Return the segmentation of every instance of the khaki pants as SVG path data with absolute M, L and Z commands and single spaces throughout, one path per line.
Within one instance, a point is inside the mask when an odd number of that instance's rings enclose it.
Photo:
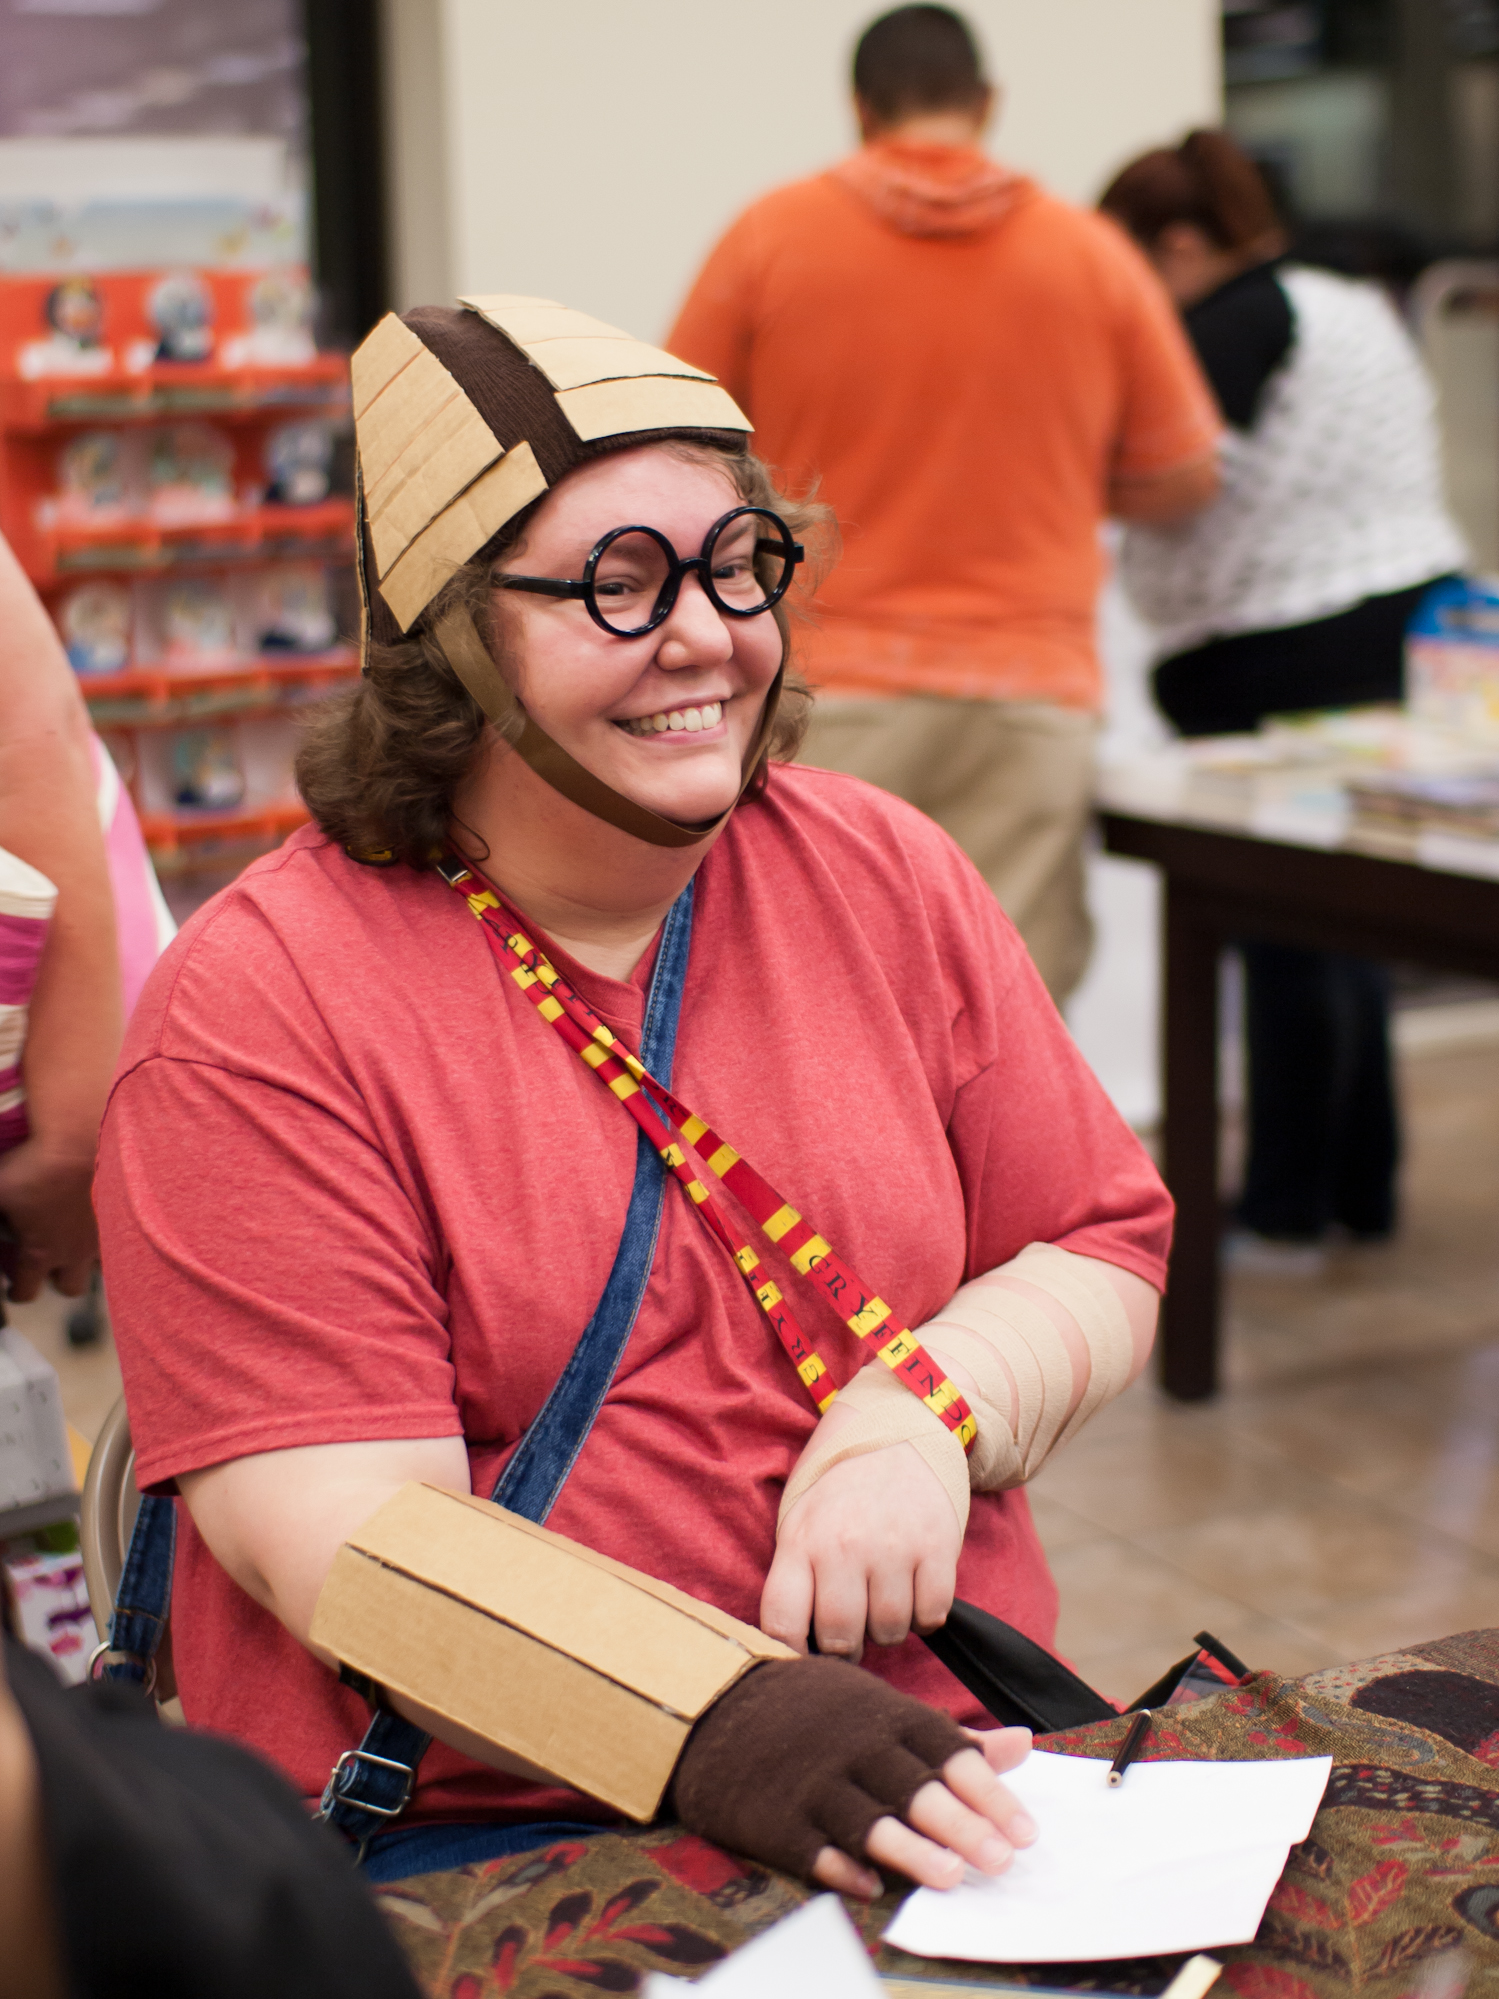
M 1085 899 L 1085 847 L 1093 788 L 1095 717 L 1048 704 L 908 695 L 886 700 L 819 696 L 799 761 L 852 774 L 901 797 L 936 820 L 969 855 L 1018 929 L 1054 999 L 1060 1004 L 1081 980 L 1091 950 L 1092 928 Z

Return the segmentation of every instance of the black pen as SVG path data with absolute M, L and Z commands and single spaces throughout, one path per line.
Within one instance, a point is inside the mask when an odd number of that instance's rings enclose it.
M 1122 1783 L 1125 1773 L 1142 1747 L 1152 1719 L 1152 1712 L 1146 1708 L 1137 1712 L 1118 1753 L 1114 1759 L 1107 1774 L 1107 1785 L 1116 1788 Z

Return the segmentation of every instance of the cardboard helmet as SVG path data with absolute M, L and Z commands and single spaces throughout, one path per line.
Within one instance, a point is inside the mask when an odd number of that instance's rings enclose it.
M 358 564 L 366 666 L 371 644 L 394 644 L 421 627 L 451 579 L 519 514 L 573 468 L 608 452 L 667 439 L 694 441 L 743 454 L 750 423 L 713 377 L 596 319 L 547 299 L 499 294 L 464 297 L 457 307 L 422 307 L 384 317 L 353 355 L 351 367 L 360 500 Z M 444 611 L 430 628 L 454 672 L 490 720 L 505 727 L 513 746 L 547 783 L 588 811 L 655 845 L 696 845 L 722 821 L 685 828 L 626 799 L 580 765 L 520 710 L 464 607 Z M 745 782 L 759 766 L 782 684 L 778 673 L 745 763 Z

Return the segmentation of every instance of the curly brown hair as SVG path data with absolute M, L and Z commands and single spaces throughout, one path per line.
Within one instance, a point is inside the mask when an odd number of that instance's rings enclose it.
M 297 787 L 321 830 L 355 856 L 390 858 L 423 869 L 447 836 L 453 796 L 471 767 L 489 723 L 478 704 L 459 680 L 433 635 L 445 614 L 460 604 L 469 610 L 481 635 L 490 642 L 491 567 L 520 541 L 543 496 L 517 516 L 457 573 L 424 613 L 416 629 L 397 645 L 373 645 L 359 683 L 320 706 L 306 726 L 296 762 Z M 779 492 L 766 466 L 751 454 L 679 438 L 660 447 L 692 461 L 725 468 L 744 504 L 773 508 L 800 540 L 815 536 L 826 548 L 832 533 L 830 509 L 812 499 L 794 501 Z M 786 664 L 781 700 L 766 752 L 750 783 L 752 794 L 764 786 L 769 760 L 791 761 L 807 730 L 811 693 L 791 666 L 791 616 L 784 600 L 771 613 L 782 633 Z

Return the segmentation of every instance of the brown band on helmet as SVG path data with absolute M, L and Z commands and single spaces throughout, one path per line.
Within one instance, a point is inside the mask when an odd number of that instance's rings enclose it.
M 503 730 L 517 713 L 525 717 L 519 738 L 506 740 L 536 774 L 555 791 L 584 810 L 632 836 L 661 847 L 687 847 L 703 842 L 723 824 L 733 808 L 697 828 L 680 825 L 620 794 L 577 761 L 538 726 L 505 683 L 465 607 L 455 607 L 438 623 L 434 635 L 453 671 L 490 721 Z M 784 675 L 784 661 L 767 693 L 756 735 L 744 759 L 742 781 L 735 806 L 762 763 L 777 711 Z

